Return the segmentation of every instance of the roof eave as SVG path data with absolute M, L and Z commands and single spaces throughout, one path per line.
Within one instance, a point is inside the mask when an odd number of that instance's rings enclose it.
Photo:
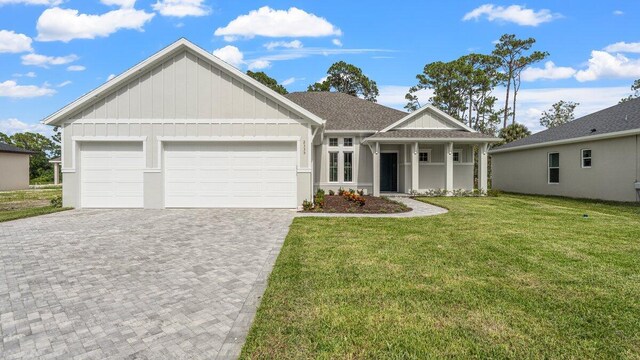
M 403 138 L 399 137 L 395 138 L 391 137 L 387 138 L 374 138 L 370 137 L 363 140 L 363 143 L 370 142 L 413 142 L 432 143 L 455 142 L 475 143 L 479 143 L 498 142 L 503 140 L 499 138 Z
M 381 132 L 386 132 L 390 130 L 394 129 L 401 124 L 420 114 L 429 110 L 433 111 L 459 127 L 461 129 L 471 132 L 478 132 L 465 124 L 457 120 L 448 114 L 432 105 L 429 104 L 421 108 L 408 114 L 399 120 L 384 128 Z

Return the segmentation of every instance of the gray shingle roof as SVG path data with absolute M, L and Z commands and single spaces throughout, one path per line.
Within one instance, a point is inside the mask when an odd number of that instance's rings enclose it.
M 410 129 L 401 129 L 397 130 L 392 130 L 381 133 L 377 133 L 367 138 L 369 139 L 390 138 L 404 139 L 424 138 L 427 139 L 475 139 L 500 140 L 495 137 L 476 132 L 471 132 L 463 130 L 454 130 Z
M 622 103 L 591 114 L 580 118 L 563 125 L 540 132 L 527 137 L 493 149 L 493 151 L 510 149 L 528 145 L 542 145 L 547 142 L 557 141 L 589 136 L 600 135 L 604 134 L 636 129 L 640 130 L 640 98 L 631 100 Z
M 399 120 L 407 115 L 407 113 L 339 92 L 296 92 L 285 95 L 288 99 L 327 121 L 324 129 L 329 130 L 340 130 L 379 131 Z
M 0 152 L 9 153 L 15 153 L 30 154 L 34 154 L 35 152 L 26 149 L 0 142 Z

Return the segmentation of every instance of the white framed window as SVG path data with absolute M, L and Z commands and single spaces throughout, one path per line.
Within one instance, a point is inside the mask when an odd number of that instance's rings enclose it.
M 353 152 L 344 152 L 343 155 L 343 163 L 344 177 L 343 181 L 346 182 L 352 182 L 353 180 Z
M 431 151 L 429 150 L 424 150 L 419 152 L 419 162 L 424 163 L 430 163 L 431 161 Z
M 353 138 L 343 138 L 343 145 L 346 147 L 352 147 L 353 145 Z
M 452 154 L 453 156 L 453 162 L 456 163 L 460 163 L 461 161 L 462 155 L 461 157 L 462 151 L 461 149 L 455 149 Z
M 329 182 L 338 182 L 338 159 L 339 153 L 337 152 L 330 152 L 329 155 Z
M 582 149 L 581 152 L 581 167 L 584 168 L 591 168 L 592 164 L 592 151 L 589 149 Z
M 548 153 L 548 184 L 559 184 L 560 180 L 560 175 L 559 171 L 560 169 L 559 157 L 559 153 L 555 152 L 556 153 Z
M 337 147 L 338 145 L 338 138 L 329 138 L 329 146 L 333 147 Z

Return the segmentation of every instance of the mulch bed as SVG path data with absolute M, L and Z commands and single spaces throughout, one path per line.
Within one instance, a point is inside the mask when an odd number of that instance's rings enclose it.
M 347 200 L 345 197 L 336 195 L 325 195 L 325 204 L 323 208 L 315 208 L 307 212 L 330 213 L 398 213 L 411 211 L 412 209 L 401 203 L 380 197 L 368 196 L 363 196 L 366 200 L 365 205 L 361 206 L 355 202 Z

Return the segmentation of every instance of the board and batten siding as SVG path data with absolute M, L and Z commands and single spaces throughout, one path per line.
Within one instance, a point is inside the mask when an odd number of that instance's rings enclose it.
M 399 126 L 398 128 L 403 129 L 449 129 L 453 127 L 446 121 L 436 114 L 431 112 L 431 110 L 427 110 L 415 116 Z
M 249 140 L 262 137 L 272 137 L 300 138 L 298 146 L 298 193 L 301 201 L 310 198 L 311 187 L 310 170 L 312 160 L 309 153 L 313 149 L 310 144 L 311 124 L 299 114 L 242 79 L 187 49 L 182 49 L 119 87 L 95 99 L 63 121 L 63 171 L 67 170 L 64 179 L 71 184 L 78 183 L 73 178 L 78 159 L 74 137 L 146 137 L 145 147 L 146 169 L 150 170 L 162 168 L 160 144 L 157 137 L 182 137 L 186 139 L 214 137 L 231 137 Z M 148 198 L 162 182 L 153 175 L 145 174 L 145 207 L 162 207 L 160 202 Z M 73 207 L 76 202 L 75 194 L 67 194 L 68 204 Z M 152 184 L 152 191 L 146 188 L 146 184 Z

